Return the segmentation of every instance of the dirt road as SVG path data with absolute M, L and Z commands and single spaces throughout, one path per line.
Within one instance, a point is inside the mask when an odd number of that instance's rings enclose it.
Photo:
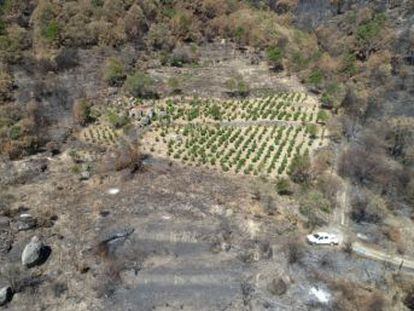
M 401 270 L 409 271 L 414 273 L 414 259 L 412 258 L 404 257 L 392 254 L 384 250 L 377 249 L 367 245 L 359 241 L 352 241 L 352 249 L 354 253 L 360 256 L 375 260 L 396 266 Z M 348 229 L 349 225 L 349 215 L 350 205 L 348 200 L 350 188 L 348 182 L 344 182 L 343 189 L 337 194 L 338 206 L 333 215 L 333 229 L 343 236 L 341 237 L 344 241 L 348 240 L 349 241 L 353 239 L 355 235 L 351 235 Z

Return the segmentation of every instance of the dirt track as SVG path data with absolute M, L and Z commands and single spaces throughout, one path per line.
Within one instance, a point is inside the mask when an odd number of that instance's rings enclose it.
M 352 241 L 352 249 L 354 253 L 360 256 L 393 265 L 399 267 L 399 269 L 409 272 L 414 272 L 414 259 L 412 258 L 400 256 L 394 254 L 390 254 L 389 252 L 371 247 L 359 241 Z M 350 208 L 348 199 L 349 193 L 349 184 L 345 181 L 342 189 L 338 194 L 337 198 L 338 202 L 338 208 L 334 211 L 333 218 L 333 230 L 338 232 L 343 236 L 341 237 L 344 241 L 352 239 L 355 239 L 355 235 L 350 233 L 348 228 L 349 226 L 349 212 Z

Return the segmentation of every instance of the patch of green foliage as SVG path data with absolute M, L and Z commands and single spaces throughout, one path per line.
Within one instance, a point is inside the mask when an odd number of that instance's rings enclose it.
M 342 84 L 334 83 L 330 83 L 326 88 L 325 92 L 322 95 L 321 100 L 325 106 L 331 108 L 335 108 L 339 107 L 343 99 L 344 93 L 345 92 L 344 87 Z
M 94 122 L 96 119 L 92 112 L 92 104 L 85 100 L 82 100 L 75 104 L 74 108 L 74 112 L 76 120 L 78 121 L 80 125 L 84 126 L 88 124 L 89 123 Z
M 357 38 L 360 43 L 364 44 L 369 43 L 378 37 L 386 20 L 386 15 L 383 13 L 379 13 L 381 14 L 376 14 L 372 20 L 363 24 L 358 26 L 356 33 Z
M 311 163 L 309 152 L 305 152 L 304 154 L 296 154 L 293 158 L 289 168 L 289 173 L 293 181 L 297 183 L 305 183 L 305 184 L 309 181 L 310 177 L 310 173 Z
M 351 77 L 358 73 L 358 68 L 356 64 L 356 58 L 355 54 L 352 53 L 348 53 L 344 55 L 342 62 L 342 66 L 341 71 Z
M 147 98 L 156 97 L 156 93 L 153 90 L 154 81 L 150 76 L 142 72 L 135 72 L 134 74 L 128 75 L 124 85 L 126 92 L 135 97 Z
M 309 134 L 310 138 L 315 139 L 317 137 L 318 129 L 316 125 L 314 124 L 307 124 L 306 127 L 306 132 Z
M 124 72 L 124 67 L 121 61 L 115 58 L 109 58 L 107 62 L 104 71 L 104 79 L 109 85 L 114 86 L 118 86 L 122 84 L 126 76 Z
M 221 114 L 220 107 L 216 104 L 212 105 L 209 109 L 209 113 L 215 121 L 216 120 L 220 120 L 221 118 Z
M 121 128 L 125 126 L 129 123 L 129 119 L 126 115 L 117 113 L 118 112 L 112 111 L 107 114 L 107 118 L 108 120 L 111 124 L 113 126 L 116 128 Z
M 58 22 L 54 19 L 53 19 L 43 28 L 41 33 L 44 38 L 49 42 L 54 42 L 58 39 L 59 35 L 59 26 Z
M 226 81 L 226 86 L 229 90 L 229 91 L 235 95 L 243 97 L 247 96 L 249 92 L 249 88 L 248 84 L 244 81 L 241 75 L 238 75 Z
M 308 78 L 308 83 L 309 83 L 316 86 L 321 84 L 323 82 L 324 78 L 324 76 L 321 70 L 319 69 L 314 69 L 310 74 Z
M 267 57 L 268 60 L 273 63 L 279 63 L 283 58 L 283 56 L 284 54 L 282 49 L 276 46 L 275 46 L 267 49 L 266 53 Z
M 332 209 L 331 207 L 331 203 L 324 196 L 321 192 L 314 190 L 313 191 L 309 191 L 303 198 L 302 197 L 300 210 L 302 214 L 307 215 L 311 210 L 315 211 L 319 209 L 320 210 L 325 213 L 330 213 Z
M 9 134 L 10 139 L 12 140 L 16 140 L 20 139 L 22 135 L 22 131 L 20 126 L 16 125 L 15 125 L 11 127 Z
M 320 110 L 317 115 L 317 121 L 320 122 L 327 122 L 329 119 L 329 114 L 324 110 Z
M 98 7 L 102 7 L 104 4 L 104 0 L 91 0 L 92 5 L 97 8 Z
M 289 180 L 286 178 L 281 178 L 277 180 L 276 186 L 276 190 L 279 195 L 288 195 L 292 194 L 291 184 Z

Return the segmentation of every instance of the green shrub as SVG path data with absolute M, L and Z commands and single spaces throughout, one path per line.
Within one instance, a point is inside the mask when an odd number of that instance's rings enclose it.
M 0 70 L 0 102 L 4 102 L 8 100 L 12 99 L 13 84 L 13 79 L 11 75 L 7 72 L 2 70 Z
M 72 110 L 73 114 L 74 121 L 80 125 L 84 126 L 91 122 L 93 122 L 95 119 L 91 111 L 91 104 L 85 100 L 81 100 L 76 102 L 75 103 Z
M 121 86 L 125 78 L 124 67 L 120 60 L 119 60 L 115 58 L 109 58 L 106 63 L 105 66 L 103 76 L 104 76 L 104 80 L 111 86 Z
M 21 138 L 22 134 L 22 130 L 20 126 L 16 125 L 15 125 L 11 127 L 9 134 L 10 139 L 13 140 L 17 140 Z
M 182 67 L 187 64 L 197 64 L 197 57 L 195 56 L 195 52 L 190 48 L 180 47 L 176 47 L 173 51 L 169 57 L 169 64 L 172 66 L 178 67 Z
M 221 114 L 220 107 L 216 104 L 215 104 L 210 107 L 208 112 L 211 117 L 215 120 L 221 120 Z
M 135 97 L 148 98 L 152 98 L 157 97 L 153 89 L 154 82 L 150 76 L 144 73 L 140 72 L 135 72 L 134 74 L 128 75 L 124 85 L 126 92 Z
M 108 113 L 107 118 L 110 123 L 116 128 L 121 128 L 128 124 L 129 122 L 129 118 L 126 116 L 122 114 L 118 114 L 117 112 L 113 111 L 112 111 Z
M 351 77 L 357 74 L 358 72 L 358 68 L 356 62 L 356 57 L 354 53 L 349 52 L 345 54 L 342 59 L 341 71 Z
M 268 48 L 266 52 L 267 58 L 273 69 L 279 71 L 279 70 L 283 70 L 282 59 L 283 61 L 283 56 L 284 54 L 282 49 L 276 46 Z
M 231 95 L 244 97 L 248 95 L 250 91 L 249 88 L 248 84 L 244 81 L 242 76 L 241 75 L 237 75 L 232 78 L 226 81 L 226 86 L 231 94 Z
M 317 115 L 317 121 L 320 122 L 324 123 L 328 121 L 329 119 L 329 114 L 324 110 L 320 110 Z
M 59 37 L 59 26 L 58 22 L 54 19 L 52 19 L 42 30 L 41 34 L 47 41 L 51 43 L 56 41 Z
M 292 160 L 291 164 L 290 165 L 289 173 L 293 181 L 297 183 L 306 183 L 310 181 L 311 176 L 310 168 L 311 170 L 311 164 L 310 157 L 308 152 L 307 152 L 302 155 L 303 154 L 296 154 Z
M 314 190 L 306 193 L 306 194 L 301 200 L 301 208 L 302 212 L 306 212 L 303 214 L 307 214 L 306 210 L 307 211 L 311 210 L 315 211 L 319 210 L 326 213 L 330 213 L 332 209 L 330 201 L 326 199 L 322 193 L 318 191 Z
M 324 78 L 322 71 L 319 69 L 314 69 L 310 74 L 308 78 L 308 83 L 312 84 L 316 86 L 321 84 L 323 82 Z
M 288 195 L 292 194 L 291 184 L 288 179 L 284 178 L 279 178 L 276 184 L 276 190 L 279 195 Z
M 306 131 L 309 135 L 311 139 L 315 139 L 317 135 L 318 131 L 318 129 L 316 125 L 314 124 L 309 124 L 307 125 L 306 126 Z
M 95 7 L 102 7 L 104 4 L 104 0 L 91 0 L 92 5 Z
M 379 14 L 375 15 L 373 19 L 370 21 L 361 25 L 357 28 L 356 35 L 358 40 L 361 44 L 365 44 L 369 43 L 375 39 L 377 38 L 381 31 L 386 20 L 386 16 L 383 12 Z

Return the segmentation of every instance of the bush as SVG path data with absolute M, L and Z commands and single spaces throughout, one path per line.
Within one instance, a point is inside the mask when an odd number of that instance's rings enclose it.
M 170 89 L 172 94 L 180 94 L 182 91 L 181 86 L 181 82 L 178 78 L 174 77 L 172 77 L 168 79 L 167 84 Z
M 311 177 L 311 163 L 309 155 L 309 153 L 306 153 L 302 155 L 300 154 L 296 154 L 292 160 L 290 167 L 289 173 L 293 181 L 297 183 L 307 183 L 310 181 Z
M 150 76 L 141 72 L 137 72 L 132 75 L 128 75 L 124 86 L 126 92 L 135 97 L 148 98 L 152 98 L 157 97 L 157 93 L 153 90 L 154 82 Z
M 103 171 L 114 170 L 119 171 L 129 169 L 131 173 L 138 171 L 142 169 L 142 162 L 144 158 L 139 149 L 137 145 L 128 144 L 121 146 L 115 150 L 113 154 L 106 156 L 103 163 L 103 168 L 102 166 Z
M 169 51 L 172 50 L 175 44 L 174 38 L 171 33 L 170 29 L 164 24 L 152 24 L 147 35 L 146 41 L 148 46 L 149 46 L 157 50 Z
M 386 15 L 382 13 L 380 14 L 375 15 L 373 19 L 367 22 L 362 24 L 357 28 L 356 35 L 358 41 L 362 48 L 363 47 L 369 48 L 373 41 L 375 41 L 379 36 L 381 31 L 386 20 Z
M 9 133 L 9 138 L 12 140 L 16 140 L 20 139 L 22 134 L 22 130 L 20 126 L 16 125 L 12 126 Z
M 342 59 L 341 70 L 344 73 L 348 76 L 351 77 L 357 74 L 358 72 L 358 67 L 356 63 L 356 58 L 355 54 L 349 52 L 345 54 Z
M 381 209 L 379 200 L 369 196 L 366 192 L 358 191 L 360 192 L 354 192 L 351 201 L 351 218 L 354 222 L 359 223 L 365 222 L 363 223 L 381 224 L 383 219 L 381 212 L 380 214 Z
M 322 192 L 315 190 L 311 190 L 313 191 L 308 191 L 301 199 L 301 204 L 300 209 L 302 214 L 306 216 L 309 216 L 312 212 L 316 213 L 319 211 L 321 211 L 325 213 L 329 213 L 331 211 L 332 207 L 330 201 L 324 197 L 323 193 L 320 193 Z
M 78 124 L 82 126 L 84 126 L 93 121 L 94 121 L 94 119 L 91 114 L 91 104 L 85 100 L 82 100 L 75 102 L 73 108 L 73 115 L 74 121 Z
M 112 111 L 108 113 L 107 118 L 113 127 L 117 128 L 121 128 L 128 124 L 129 123 L 129 119 L 126 115 L 117 113 L 117 112 Z
M 318 133 L 318 129 L 316 125 L 314 124 L 309 124 L 307 125 L 306 126 L 306 131 L 310 137 L 311 139 L 315 139 L 316 138 Z
M 59 37 L 59 26 L 56 20 L 54 19 L 53 19 L 43 28 L 41 33 L 44 38 L 49 42 L 51 43 L 56 41 Z
M 310 74 L 308 78 L 308 83 L 309 83 L 315 86 L 319 86 L 323 82 L 324 78 L 322 71 L 319 69 L 314 69 Z
M 196 64 L 197 62 L 197 58 L 192 51 L 189 50 L 189 48 L 180 47 L 176 48 L 175 48 L 169 58 L 169 65 L 177 67 L 181 67 L 186 64 Z
M 320 110 L 317 115 L 317 121 L 322 123 L 326 123 L 329 119 L 329 114 L 324 110 Z
M 292 193 L 291 185 L 288 179 L 284 178 L 279 178 L 276 184 L 276 190 L 279 195 L 291 195 Z
M 268 61 L 274 71 L 282 71 L 283 69 L 283 63 L 282 65 L 283 56 L 284 54 L 282 49 L 276 46 L 275 46 L 267 49 L 266 53 Z
M 287 260 L 289 264 L 300 263 L 304 256 L 304 247 L 303 243 L 300 242 L 295 239 L 296 240 L 291 240 L 287 242 L 285 247 L 287 252 Z
M 230 93 L 230 95 L 235 96 L 246 97 L 249 93 L 250 92 L 248 84 L 244 81 L 242 76 L 240 75 L 236 75 L 236 76 L 226 81 L 226 86 L 228 89 Z
M 104 80 L 111 86 L 118 86 L 122 85 L 123 81 L 124 81 L 126 76 L 124 72 L 124 67 L 120 60 L 119 60 L 115 58 L 109 58 L 106 63 L 105 66 L 103 76 L 104 76 Z
M 12 99 L 13 84 L 13 80 L 11 75 L 5 71 L 1 70 L 0 71 L 0 102 L 2 103 L 4 102 Z

